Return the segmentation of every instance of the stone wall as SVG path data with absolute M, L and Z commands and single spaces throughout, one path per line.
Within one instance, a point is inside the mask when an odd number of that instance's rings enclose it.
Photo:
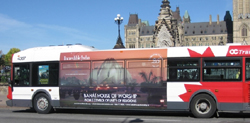
M 7 95 L 8 91 L 8 86 L 1 86 L 0 84 L 0 94 L 3 95 Z
M 6 102 L 8 100 L 7 97 L 8 91 L 8 87 L 5 83 L 4 86 L 1 82 L 0 87 L 0 108 L 7 107 Z

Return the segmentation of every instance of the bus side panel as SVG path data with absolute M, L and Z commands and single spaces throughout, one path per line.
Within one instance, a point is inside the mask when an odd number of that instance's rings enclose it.
M 237 110 L 232 108 L 234 108 L 236 106 L 238 110 L 242 110 L 243 108 L 244 99 L 243 90 L 243 86 L 242 82 L 168 82 L 167 85 L 167 99 L 168 109 L 183 109 L 181 108 L 187 109 L 189 108 L 189 104 L 194 96 L 200 93 L 206 93 L 213 97 L 218 104 L 218 108 L 222 110 Z M 231 106 L 235 106 L 233 107 L 229 107 Z
M 53 107 L 55 103 L 52 102 L 58 102 L 60 98 L 59 97 L 59 87 L 14 87 L 13 90 L 14 90 L 12 94 L 13 94 L 13 106 L 24 107 L 32 107 L 33 102 L 32 101 L 33 97 L 38 93 L 41 92 L 45 93 L 50 97 L 52 104 Z M 60 105 L 55 105 L 58 106 Z

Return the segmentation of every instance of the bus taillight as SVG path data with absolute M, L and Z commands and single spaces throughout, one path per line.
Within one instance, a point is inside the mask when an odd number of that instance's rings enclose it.
M 12 100 L 12 90 L 10 86 L 8 86 L 8 93 L 7 98 L 11 100 Z

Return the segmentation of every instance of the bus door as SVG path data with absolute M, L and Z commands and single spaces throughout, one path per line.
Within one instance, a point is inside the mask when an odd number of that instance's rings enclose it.
M 248 107 L 245 109 L 250 110 L 250 58 L 246 58 L 244 63 L 245 63 L 245 69 L 243 66 L 243 81 L 245 80 L 244 86 L 244 90 L 242 91 L 244 91 L 244 95 L 245 99 L 244 102 L 248 102 L 247 103 L 245 107 Z M 245 78 L 244 76 L 245 74 Z
M 30 89 L 26 89 L 30 86 L 30 64 L 14 64 L 13 67 L 13 81 L 12 79 L 13 90 L 12 94 L 13 100 L 13 106 L 22 106 L 24 105 L 28 107 L 30 103 L 28 103 L 19 100 L 26 100 L 30 99 L 30 93 L 32 93 L 28 90 Z

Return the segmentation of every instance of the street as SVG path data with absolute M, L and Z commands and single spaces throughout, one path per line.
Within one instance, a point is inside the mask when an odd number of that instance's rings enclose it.
M 134 111 L 125 111 L 103 110 L 65 110 L 57 110 L 56 112 L 49 114 L 38 114 L 34 111 L 30 109 L 20 108 L 10 108 L 0 108 L 0 123 L 16 123 L 14 122 L 23 123 L 35 123 L 33 122 L 40 123 L 70 123 L 68 122 L 75 123 L 183 123 L 181 122 L 190 123 L 201 123 L 199 122 L 208 123 L 237 123 L 250 122 L 250 113 L 239 114 L 241 113 L 220 113 L 220 117 L 216 118 L 200 119 L 190 116 L 190 113 L 184 112 L 156 112 Z

